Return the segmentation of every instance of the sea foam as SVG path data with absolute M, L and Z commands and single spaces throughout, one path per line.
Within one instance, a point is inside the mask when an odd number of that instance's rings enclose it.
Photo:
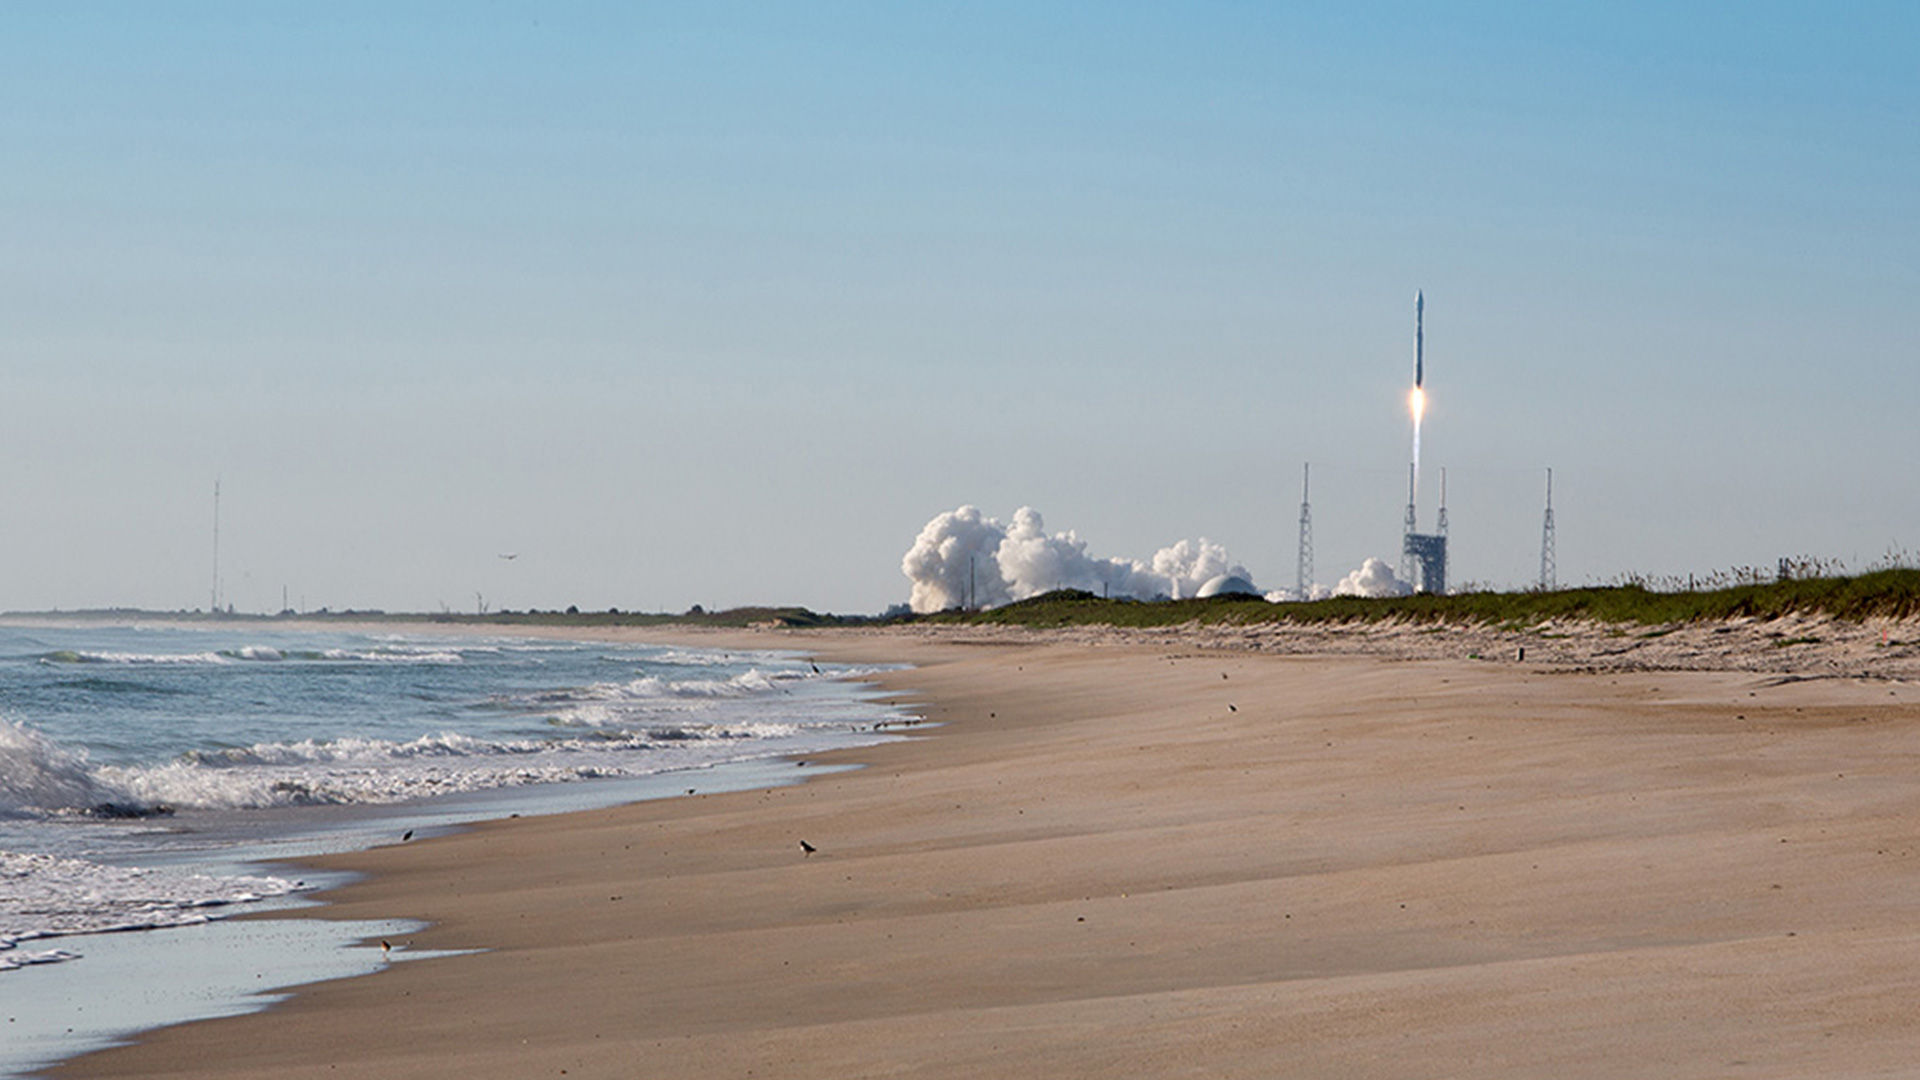
M 0 970 L 76 958 L 74 953 L 59 949 L 35 951 L 18 947 L 24 942 L 68 935 L 188 925 L 208 921 L 229 906 L 289 894 L 304 887 L 301 882 L 268 876 L 218 876 L 188 871 L 115 866 L 80 859 L 0 851 Z
M 46 736 L 17 722 L 0 721 L 0 815 L 9 817 L 91 809 L 115 804 L 125 793 L 97 779 L 84 751 L 74 751 L 58 746 Z
M 278 877 L 235 877 L 229 863 L 195 854 L 196 846 L 252 810 L 327 805 L 388 806 L 431 797 L 607 778 L 626 779 L 886 740 L 885 722 L 899 713 L 839 681 L 884 669 L 816 665 L 782 654 L 510 639 L 417 639 L 295 632 L 164 629 L 146 632 L 108 627 L 16 631 L 0 652 L 0 693 L 11 715 L 0 719 L 0 970 L 71 960 L 73 951 L 30 943 L 59 935 L 195 923 L 255 899 L 282 895 L 301 886 Z M 267 830 L 298 831 L 303 815 L 283 814 Z
M 381 664 L 456 664 L 464 662 L 466 651 L 499 651 L 485 647 L 474 649 L 422 648 L 387 644 L 373 649 L 282 649 L 267 645 L 244 645 L 228 649 L 183 653 L 148 653 L 102 650 L 55 650 L 39 656 L 40 663 L 140 666 L 198 666 L 245 663 L 276 663 L 291 662 Z

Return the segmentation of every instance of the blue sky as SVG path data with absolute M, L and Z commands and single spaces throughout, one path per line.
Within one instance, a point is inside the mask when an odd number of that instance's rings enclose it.
M 13 5 L 0 15 L 0 86 L 8 103 L 0 184 L 0 499 L 0 608 L 205 605 L 213 576 L 211 485 L 221 478 L 223 597 L 254 611 L 294 603 L 399 609 L 565 606 L 675 609 L 765 601 L 861 612 L 905 598 L 897 562 L 927 517 L 966 502 L 1003 517 L 1029 503 L 1103 555 L 1143 556 L 1184 536 L 1218 540 L 1268 584 L 1291 582 L 1300 462 L 1314 461 L 1319 578 L 1331 582 L 1368 555 L 1395 556 L 1403 507 L 1413 290 L 1428 292 L 1427 473 L 1448 466 L 1456 579 L 1521 585 L 1537 568 L 1542 469 L 1554 466 L 1562 581 L 1709 570 L 1805 553 L 1862 563 L 1920 542 L 1917 295 L 1916 15 L 1905 5 L 1368 5 L 1332 11 L 1225 2 L 1189 4 L 278 5 Z

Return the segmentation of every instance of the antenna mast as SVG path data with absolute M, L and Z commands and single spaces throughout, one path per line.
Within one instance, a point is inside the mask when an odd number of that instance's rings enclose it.
M 1551 498 L 1552 492 L 1552 468 L 1547 468 L 1546 473 L 1546 505 L 1544 517 L 1541 550 L 1539 588 L 1544 591 L 1557 590 L 1557 578 L 1555 524 Z
M 219 547 L 220 525 L 220 479 L 216 477 L 213 495 L 213 571 L 210 601 L 210 613 L 217 613 L 219 609 L 220 587 L 220 568 Z
M 1296 575 L 1296 585 L 1300 600 L 1310 599 L 1314 560 L 1309 492 L 1310 482 L 1310 463 L 1304 463 L 1303 468 L 1303 483 L 1300 513 Z
M 1414 573 L 1414 555 L 1412 538 L 1417 531 L 1417 520 L 1415 503 L 1416 465 L 1409 463 L 1409 500 L 1406 509 L 1403 538 L 1403 551 L 1399 575 L 1402 581 L 1412 582 Z

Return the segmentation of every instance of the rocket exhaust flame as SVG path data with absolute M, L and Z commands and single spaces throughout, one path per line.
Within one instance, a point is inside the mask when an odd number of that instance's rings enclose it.
M 1424 373 L 1424 293 L 1421 289 L 1416 295 L 1416 362 L 1414 383 L 1409 396 L 1409 408 L 1412 416 L 1413 432 L 1411 451 L 1412 476 L 1410 495 L 1410 506 L 1417 503 L 1418 479 L 1421 450 L 1421 429 L 1426 403 L 1423 387 Z
M 1409 392 L 1409 407 L 1412 418 L 1412 436 L 1411 457 L 1415 480 L 1415 492 L 1417 495 L 1417 483 L 1421 453 L 1421 430 L 1424 413 L 1426 409 L 1426 399 L 1423 389 L 1417 386 Z

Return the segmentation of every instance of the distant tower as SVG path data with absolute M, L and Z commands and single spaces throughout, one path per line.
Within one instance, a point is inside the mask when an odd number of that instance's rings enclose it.
M 1314 570 L 1313 565 L 1314 560 L 1309 492 L 1310 482 L 1310 462 L 1303 465 L 1303 483 L 1299 522 L 1296 576 L 1296 586 L 1301 600 L 1309 599 Z
M 1440 471 L 1440 487 L 1435 534 L 1442 539 L 1441 555 L 1442 563 L 1442 582 L 1447 576 L 1447 563 L 1449 558 L 1444 541 L 1448 534 L 1448 520 L 1446 500 L 1447 486 L 1447 469 L 1443 466 Z
M 209 613 L 217 613 L 219 609 L 220 575 L 219 543 L 220 527 L 220 479 L 216 478 L 213 495 L 213 572 Z
M 1557 590 L 1557 572 L 1555 546 L 1555 522 L 1551 499 L 1552 491 L 1552 471 L 1550 467 L 1546 471 L 1546 500 L 1541 547 L 1539 588 L 1544 591 Z
M 1415 563 L 1413 537 L 1417 534 L 1416 497 L 1416 466 L 1410 463 L 1409 468 L 1409 501 L 1406 508 L 1403 535 L 1403 551 L 1399 574 L 1401 580 L 1410 582 L 1414 581 Z

